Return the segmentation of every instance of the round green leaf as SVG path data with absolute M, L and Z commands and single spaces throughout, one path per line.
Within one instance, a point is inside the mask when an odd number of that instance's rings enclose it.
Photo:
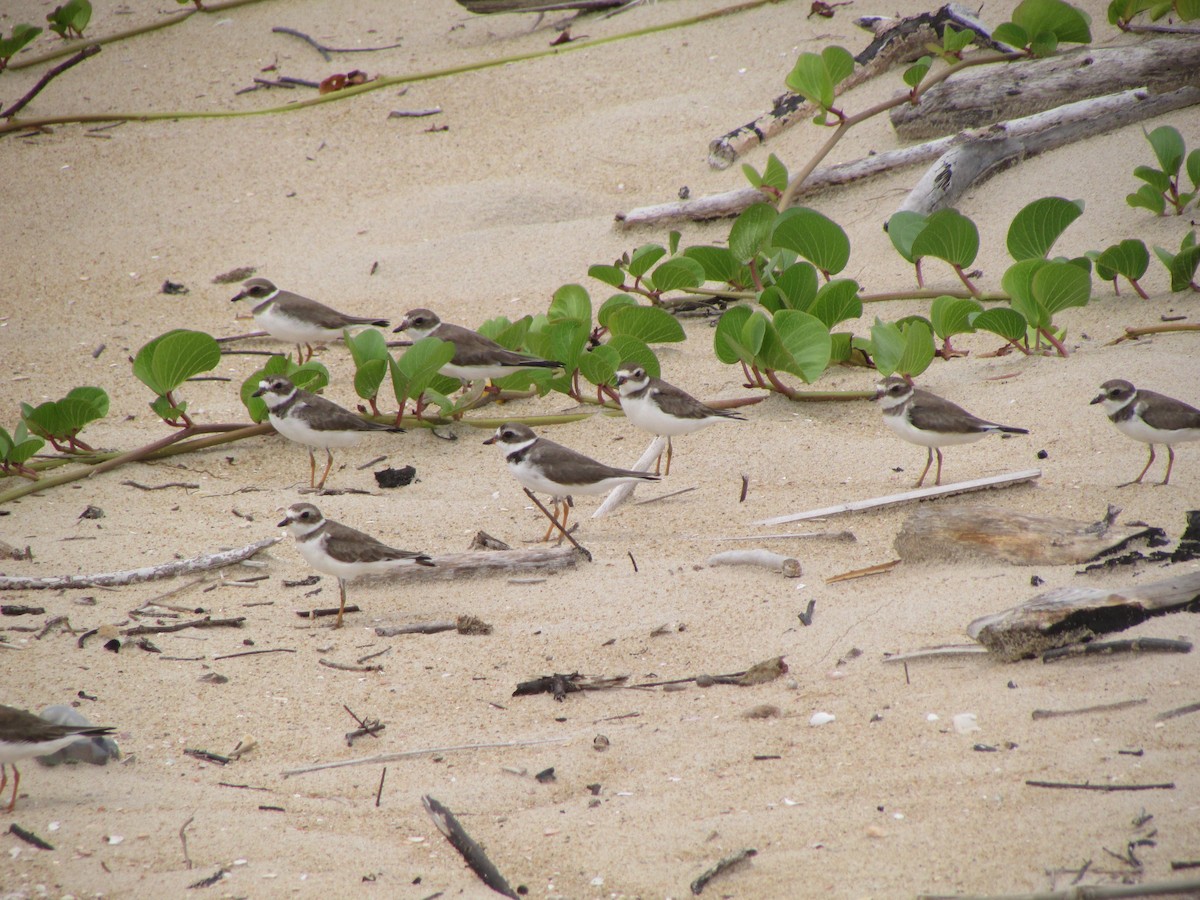
M 1090 31 L 1090 17 L 1083 11 L 1061 0 L 1023 0 L 1012 12 L 1012 21 L 1029 35 L 1031 40 L 1041 40 L 1043 35 L 1050 34 L 1059 43 L 1090 43 L 1092 39 Z
M 582 354 L 579 359 L 579 372 L 586 380 L 595 385 L 613 385 L 616 371 L 622 361 L 622 357 L 617 349 L 607 344 L 602 344 Z
M 1177 176 L 1183 161 L 1185 152 L 1185 145 L 1183 137 L 1177 129 L 1168 125 L 1163 125 L 1145 135 L 1151 145 L 1162 170 L 1170 179 Z
M 1050 323 L 1049 313 L 1040 305 L 1035 296 L 1032 285 L 1034 277 L 1039 270 L 1050 263 L 1046 260 L 1039 258 L 1020 261 L 1009 267 L 1002 277 L 1002 287 L 1009 295 L 1012 308 L 1022 315 L 1031 327 L 1037 328 L 1048 327 Z
M 662 262 L 653 272 L 651 278 L 654 290 L 662 292 L 699 287 L 704 283 L 705 273 L 702 264 L 695 259 L 685 256 L 679 256 Z
M 357 368 L 354 377 L 354 385 L 356 393 L 360 398 L 369 400 L 376 397 L 383 380 L 388 371 L 388 362 L 384 359 L 369 359 Z
M 859 318 L 862 314 L 862 304 L 858 294 L 859 286 L 856 281 L 848 279 L 838 279 L 829 282 L 822 286 L 812 303 L 806 311 L 821 321 L 828 329 L 845 320 Z
M 940 259 L 960 268 L 966 268 L 974 262 L 979 248 L 979 234 L 974 222 L 953 209 L 948 208 L 937 211 L 929 216 L 925 227 L 913 240 L 911 251 L 913 258 L 920 258 L 928 256 Z
M 1034 274 L 1031 285 L 1034 296 L 1042 307 L 1052 316 L 1064 308 L 1085 306 L 1090 299 L 1091 285 L 1090 273 L 1069 262 L 1049 261 Z
M 594 264 L 588 268 L 588 275 L 614 287 L 620 287 L 624 282 L 624 273 L 619 267 L 611 265 Z
M 610 315 L 608 326 L 613 335 L 625 335 L 633 337 L 646 344 L 683 341 L 686 336 L 678 320 L 662 309 L 654 307 L 625 305 L 617 309 Z
M 1029 36 L 1023 28 L 1011 22 L 1005 22 L 993 29 L 992 37 L 995 42 L 1015 48 L 1025 48 L 1029 42 Z
M 778 216 L 771 237 L 772 246 L 791 250 L 810 261 L 828 277 L 844 269 L 849 260 L 850 242 L 844 230 L 835 222 L 817 211 L 804 207 L 793 207 Z
M 781 368 L 800 377 L 807 383 L 813 383 L 828 367 L 832 351 L 832 340 L 827 326 L 814 316 L 798 310 L 782 310 L 773 317 L 774 328 L 784 348 L 793 361 L 789 366 L 772 366 L 772 368 Z
M 742 336 L 743 329 L 747 321 L 753 314 L 747 306 L 734 306 L 727 309 L 722 315 L 714 331 L 714 353 L 721 362 L 728 365 L 740 362 L 752 364 L 756 350 L 749 348 L 743 343 Z
M 626 306 L 637 306 L 637 300 L 631 295 L 622 293 L 613 295 L 603 303 L 597 313 L 597 321 L 600 326 L 605 328 L 609 328 L 609 320 L 613 313 Z
M 1044 257 L 1065 229 L 1082 214 L 1084 205 L 1083 200 L 1069 201 L 1060 197 L 1043 197 L 1028 204 L 1016 214 L 1008 230 L 1007 247 L 1015 261 Z
M 895 249 L 909 263 L 915 263 L 912 250 L 913 243 L 917 236 L 925 229 L 928 219 L 924 214 L 911 211 L 900 211 L 893 214 L 886 224 L 886 230 Z
M 995 307 L 971 316 L 971 325 L 978 331 L 984 331 L 996 334 L 1009 341 L 1018 341 L 1025 337 L 1029 324 L 1023 316 L 1014 309 L 1003 307 Z
M 853 73 L 855 66 L 854 56 L 847 50 L 839 46 L 833 45 L 822 48 L 821 56 L 834 88 Z
M 555 293 L 548 311 L 548 318 L 552 323 L 562 319 L 576 319 L 590 325 L 592 314 L 591 302 L 587 291 L 581 286 L 577 284 L 562 285 Z
M 834 98 L 834 84 L 824 59 L 818 54 L 806 52 L 800 55 L 786 79 L 786 83 L 789 88 L 817 106 L 827 109 L 831 106 Z
M 787 267 L 775 278 L 775 286 L 781 293 L 786 307 L 794 309 L 807 309 L 818 293 L 818 280 L 815 266 L 802 260 Z
M 766 242 L 777 214 L 773 206 L 765 203 L 756 203 L 744 210 L 738 217 L 731 228 L 728 241 L 730 251 L 737 262 L 745 262 L 754 258 Z
M 957 334 L 970 333 L 975 330 L 971 323 L 971 317 L 983 310 L 982 306 L 977 301 L 967 298 L 959 298 L 943 295 L 934 300 L 930 309 L 930 318 L 935 332 L 941 339 L 946 340 Z
M 648 244 L 640 247 L 633 252 L 628 267 L 629 274 L 638 279 L 649 271 L 659 259 L 666 255 L 666 251 L 662 246 L 655 244 Z
M 605 345 L 615 350 L 619 358 L 618 366 L 628 363 L 632 363 L 642 366 L 651 377 L 659 377 L 661 372 L 659 362 L 652 349 L 642 342 L 633 337 L 626 335 L 613 335 Z
M 730 283 L 736 277 L 739 267 L 739 262 L 728 248 L 709 246 L 694 246 L 686 248 L 683 255 L 699 262 L 703 268 L 705 280 L 720 283 Z
M 394 395 L 398 403 L 403 404 L 407 399 L 418 399 L 431 384 L 441 368 L 453 358 L 455 350 L 454 345 L 434 337 L 426 337 L 416 342 L 397 360 L 389 358 L 389 367 L 392 377 Z

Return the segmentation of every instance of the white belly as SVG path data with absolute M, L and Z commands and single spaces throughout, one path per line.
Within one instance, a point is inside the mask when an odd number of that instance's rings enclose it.
M 341 329 L 328 329 L 304 322 L 278 312 L 276 304 L 272 304 L 261 313 L 254 313 L 255 324 L 278 340 L 290 343 L 308 343 L 320 341 L 336 341 L 342 337 Z
M 471 382 L 486 379 L 498 379 L 530 367 L 494 365 L 461 366 L 452 364 L 447 364 L 440 369 L 440 374 L 466 382 Z
M 649 398 L 622 398 L 621 405 L 626 416 L 634 425 L 655 435 L 670 437 L 693 433 L 713 423 L 720 421 L 725 417 L 711 416 L 700 418 L 679 418 L 666 414 Z
M 366 575 L 379 575 L 392 573 L 402 566 L 414 564 L 411 560 L 383 560 L 368 562 L 342 562 L 325 554 L 316 541 L 297 542 L 296 546 L 303 558 L 317 571 L 340 579 L 349 580 Z
M 604 493 L 621 484 L 644 480 L 629 476 L 623 476 L 604 479 L 598 482 L 578 485 L 566 485 L 548 480 L 535 468 L 523 461 L 518 463 L 509 463 L 509 470 L 523 487 L 535 492 L 543 492 L 560 499 L 569 495 L 582 494 L 599 494 Z
M 281 435 L 295 442 L 311 447 L 326 449 L 352 447 L 358 444 L 364 432 L 354 431 L 320 431 L 312 429 L 301 419 L 294 417 L 281 418 L 270 412 L 269 417 L 270 422 Z
M 24 743 L 0 744 L 0 763 L 9 764 L 36 756 L 52 754 L 81 738 L 86 740 L 88 736 L 70 735 L 53 741 L 38 743 Z
M 884 420 L 888 427 L 899 436 L 905 440 L 918 445 L 929 447 L 937 447 L 971 443 L 980 440 L 990 432 L 943 433 L 923 431 L 913 427 L 905 415 L 885 415 Z
M 1200 440 L 1200 429 L 1158 430 L 1147 425 L 1138 416 L 1113 423 L 1121 432 L 1132 439 L 1151 444 L 1172 444 L 1185 441 Z

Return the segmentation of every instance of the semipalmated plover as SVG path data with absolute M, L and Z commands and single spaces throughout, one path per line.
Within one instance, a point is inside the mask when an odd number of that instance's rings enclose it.
M 1174 459 L 1173 443 L 1200 440 L 1200 410 L 1178 400 L 1149 390 L 1137 389 L 1128 381 L 1117 379 L 1104 382 L 1101 386 L 1102 393 L 1092 400 L 1091 404 L 1102 404 L 1110 420 L 1125 435 L 1149 445 L 1149 458 L 1145 467 L 1135 480 L 1118 485 L 1122 487 L 1140 482 L 1156 458 L 1154 444 L 1166 444 L 1169 456 L 1166 473 L 1161 485 L 1168 485 Z
M 307 562 L 319 571 L 337 578 L 340 592 L 340 608 L 334 627 L 341 628 L 346 604 L 346 582 L 359 576 L 388 574 L 403 566 L 412 565 L 434 566 L 432 559 L 423 553 L 400 550 L 388 546 L 371 536 L 339 522 L 325 518 L 315 505 L 308 503 L 297 503 L 288 507 L 285 517 L 277 527 L 286 527 L 295 539 L 297 548 Z
M 312 343 L 330 342 L 342 339 L 343 329 L 370 326 L 385 328 L 391 323 L 383 318 L 353 316 L 341 313 L 321 303 L 277 287 L 270 280 L 255 277 L 244 282 L 242 291 L 232 298 L 234 302 L 245 299 L 254 300 L 252 312 L 256 325 L 278 340 L 297 345 L 297 363 L 305 362 L 301 346 L 308 348 L 307 359 L 313 356 Z
M 940 447 L 974 442 L 992 433 L 1029 434 L 1026 429 L 997 424 L 977 417 L 958 406 L 931 393 L 914 387 L 902 377 L 891 376 L 879 382 L 874 399 L 882 404 L 885 424 L 906 441 L 928 447 L 927 463 L 915 486 L 921 487 L 936 453 L 937 465 L 935 484 L 939 486 L 943 459 Z
M 16 765 L 16 761 L 53 753 L 82 737 L 104 736 L 112 733 L 114 729 L 109 727 L 59 725 L 49 722 L 30 712 L 0 704 L 0 797 L 8 780 L 6 765 L 12 765 L 14 782 L 11 799 L 4 812 L 11 813 L 15 806 L 20 779 L 20 773 Z
M 441 368 L 441 374 L 458 379 L 465 384 L 482 379 L 494 379 L 504 377 L 522 369 L 537 368 L 559 369 L 559 363 L 530 356 L 510 350 L 473 330 L 441 321 L 437 314 L 428 309 L 418 308 L 408 312 L 394 332 L 406 331 L 416 340 L 431 336 L 453 344 L 455 352 L 450 362 Z
M 528 427 L 519 423 L 505 423 L 484 444 L 498 444 L 505 455 L 509 470 L 524 488 L 551 494 L 554 505 L 553 519 L 558 521 L 558 508 L 562 507 L 561 527 L 565 530 L 572 494 L 601 494 L 621 484 L 659 480 L 658 476 L 645 472 L 611 467 L 552 441 L 539 437 Z M 549 540 L 554 528 L 553 521 L 542 541 Z
M 295 387 L 290 380 L 282 376 L 272 376 L 262 380 L 252 396 L 262 398 L 267 405 L 270 422 L 278 433 L 291 440 L 309 447 L 310 463 L 310 487 L 323 488 L 333 461 L 332 448 L 355 447 L 365 432 L 380 431 L 402 433 L 404 429 L 367 420 L 318 395 Z M 324 448 L 327 453 L 327 464 L 319 484 L 315 478 L 315 456 L 312 448 Z
M 657 378 L 650 377 L 642 366 L 626 361 L 615 374 L 622 408 L 627 418 L 635 425 L 657 436 L 667 436 L 665 475 L 669 475 L 672 453 L 671 437 L 691 433 L 713 423 L 726 420 L 745 420 L 745 417 L 731 411 L 712 408 L 702 403 L 681 389 Z

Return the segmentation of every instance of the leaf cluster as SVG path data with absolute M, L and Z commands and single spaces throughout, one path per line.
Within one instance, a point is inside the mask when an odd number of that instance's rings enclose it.
M 1200 149 L 1195 149 L 1187 155 L 1184 139 L 1177 129 L 1164 125 L 1148 133 L 1143 131 L 1152 148 L 1160 168 L 1142 165 L 1135 167 L 1133 175 L 1144 182 L 1136 192 L 1127 195 L 1126 202 L 1133 208 L 1145 208 L 1159 216 L 1165 216 L 1168 204 L 1173 208 L 1176 215 L 1181 215 L 1184 209 L 1200 191 Z M 1187 175 L 1192 184 L 1192 191 L 1180 192 L 1180 175 L 1185 166 Z
M 78 439 L 79 432 L 89 423 L 105 417 L 109 411 L 109 397 L 101 387 L 75 387 L 62 399 L 43 403 L 35 407 L 27 403 L 21 403 L 22 421 L 30 433 L 50 441 L 56 450 L 92 449 Z
M 1014 9 L 1011 21 L 1000 24 L 993 32 L 993 40 L 1023 50 L 1036 57 L 1045 57 L 1055 52 L 1060 44 L 1067 43 L 1087 44 L 1091 42 L 1090 19 L 1086 12 L 1061 0 L 1024 0 Z
M 186 381 L 203 372 L 213 370 L 221 361 L 221 350 L 215 339 L 206 333 L 183 329 L 175 329 L 151 340 L 138 351 L 133 362 L 133 374 L 157 395 L 150 407 L 167 423 L 183 422 L 189 424 L 186 402 L 177 402 L 172 394 Z
M 24 421 L 18 423 L 11 434 L 0 426 L 0 470 L 6 474 L 17 473 L 32 477 L 37 477 L 23 465 L 43 448 L 45 441 L 40 437 L 30 434 Z
M 1200 18 L 1200 0 L 1112 0 L 1107 9 L 1108 22 L 1123 30 L 1128 29 L 1133 19 L 1143 12 L 1147 12 L 1151 21 L 1157 21 L 1172 12 L 1182 21 L 1190 21 Z
M 90 0 L 68 0 L 68 2 L 58 6 L 47 16 L 49 28 L 64 39 L 75 37 L 82 38 L 84 30 L 90 22 L 92 11 Z

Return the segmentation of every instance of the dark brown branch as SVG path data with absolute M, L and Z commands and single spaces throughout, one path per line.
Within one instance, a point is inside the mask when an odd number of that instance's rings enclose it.
M 245 617 L 237 617 L 221 619 L 214 619 L 207 616 L 201 619 L 169 625 L 156 626 L 138 625 L 124 630 L 120 633 L 125 636 L 132 636 L 178 632 L 190 628 L 235 627 L 240 628 L 246 620 Z
M 37 848 L 50 851 L 55 850 L 54 846 L 50 844 L 34 833 L 23 828 L 15 823 L 11 823 L 8 832 L 13 835 Z
M 246 651 L 236 653 L 221 655 L 213 657 L 214 661 L 255 655 L 276 653 L 281 652 L 294 653 L 298 651 L 290 648 L 274 648 L 272 649 L 265 649 Z
M 494 891 L 513 900 L 518 900 L 518 896 L 478 844 L 465 831 L 449 809 L 444 806 L 429 794 L 422 798 L 423 805 L 431 819 L 451 844 L 463 857 L 468 865 L 485 884 Z
M 1168 783 L 1121 785 L 1107 785 L 1084 783 L 1070 783 L 1026 780 L 1025 784 L 1029 786 L 1056 789 L 1071 789 L 1104 792 L 1139 791 L 1165 789 L 1174 790 L 1176 785 L 1172 782 Z
M 73 56 L 47 71 L 30 90 L 7 110 L 0 112 L 0 117 L 11 118 L 27 105 L 55 77 L 89 57 L 101 53 L 101 47 L 97 44 L 88 44 Z
M 272 28 L 272 32 L 290 35 L 306 42 L 316 49 L 326 61 L 331 61 L 331 54 L 338 53 L 351 53 L 372 52 L 400 48 L 400 43 L 378 47 L 358 48 L 337 48 L 329 47 L 320 43 L 308 35 L 291 28 L 279 26 Z
M 1160 652 L 1189 653 L 1192 649 L 1192 644 L 1186 641 L 1152 638 L 1140 638 L 1128 640 L 1076 644 L 1050 650 L 1044 653 L 1042 657 L 1044 664 L 1075 656 L 1110 654 L 1120 652 Z
M 1034 709 L 1030 717 L 1035 720 L 1114 711 L 1130 708 L 1146 704 L 1148 702 L 1144 697 L 1111 703 L 1091 706 L 1083 708 L 1066 710 L 1056 710 Z
M 577 542 L 574 538 L 550 512 L 536 497 L 529 489 L 523 488 L 524 492 L 546 517 L 550 520 L 552 524 L 589 562 L 593 561 L 593 558 L 589 551 Z

